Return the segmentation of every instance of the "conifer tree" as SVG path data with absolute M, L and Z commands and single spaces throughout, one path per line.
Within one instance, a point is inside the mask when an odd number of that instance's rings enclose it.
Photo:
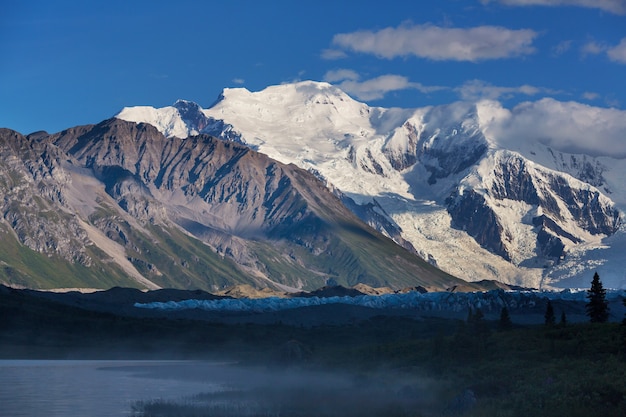
M 487 332 L 487 327 L 484 319 L 484 315 L 481 309 L 479 308 L 474 309 L 470 307 L 468 313 L 467 324 L 470 331 L 475 335 Z
M 606 300 L 606 291 L 603 287 L 602 283 L 597 272 L 593 276 L 590 289 L 587 292 L 587 299 L 589 300 L 586 305 L 586 312 L 592 323 L 603 323 L 608 321 L 609 310 L 608 303 Z
M 545 325 L 548 326 L 553 326 L 555 323 L 556 317 L 555 319 L 555 314 L 554 309 L 550 300 L 548 300 L 545 313 L 544 315 L 545 321 Z
M 500 316 L 499 327 L 500 330 L 507 330 L 511 328 L 512 326 L 512 322 L 507 308 L 506 307 L 502 307 Z
M 626 352 L 626 312 L 623 320 L 622 321 L 622 345 L 624 349 L 625 354 Z M 626 307 L 626 298 L 623 298 L 622 301 L 623 305 Z
M 481 324 L 484 318 L 484 315 L 481 309 L 479 308 L 477 308 L 473 315 L 473 321 L 478 324 Z
M 567 325 L 567 320 L 565 311 L 562 311 L 561 314 L 560 322 L 559 324 L 563 327 Z

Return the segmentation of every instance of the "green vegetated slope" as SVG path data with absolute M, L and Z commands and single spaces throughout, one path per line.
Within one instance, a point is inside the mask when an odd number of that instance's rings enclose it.
M 321 287 L 329 280 L 342 286 L 353 286 L 359 283 L 364 283 L 375 287 L 386 286 L 397 288 L 422 286 L 430 290 L 443 290 L 458 285 L 464 285 L 469 288 L 480 289 L 480 285 L 471 284 L 450 275 L 436 268 L 414 254 L 401 247 L 390 239 L 366 225 L 349 211 L 336 196 L 329 193 L 320 182 L 307 172 L 288 166 L 287 173 L 294 186 L 302 195 L 309 210 L 317 216 L 305 222 L 277 226 L 269 235 L 277 241 L 275 245 L 260 250 L 261 258 L 275 274 L 287 276 L 290 268 L 307 268 L 294 276 L 308 276 L 308 284 L 305 289 L 313 289 Z M 287 245 L 288 239 L 296 240 L 298 245 Z
M 204 135 L 182 139 L 165 137 L 152 126 L 111 119 L 95 125 L 80 126 L 51 135 L 42 132 L 26 136 L 7 129 L 0 129 L 0 205 L 3 213 L 0 223 L 6 237 L 0 245 L 0 259 L 4 262 L 0 280 L 11 285 L 38 288 L 108 288 L 115 286 L 146 288 L 169 287 L 214 291 L 238 284 L 250 284 L 256 287 L 315 289 L 330 283 L 350 286 L 361 283 L 398 289 L 420 285 L 430 290 L 443 290 L 466 283 L 440 271 L 360 221 L 314 175 L 295 166 L 282 164 L 241 145 Z
M 135 244 L 134 248 L 126 250 L 129 258 L 138 271 L 156 284 L 163 288 L 202 289 L 210 291 L 238 284 L 251 282 L 250 276 L 244 272 L 231 260 L 218 255 L 199 240 L 182 232 L 174 227 L 165 229 L 159 226 L 152 226 L 147 228 L 150 232 L 149 238 L 129 229 L 128 232 Z
M 362 283 L 375 287 L 387 286 L 393 288 L 403 288 L 421 286 L 433 290 L 441 290 L 461 284 L 472 286 L 437 269 L 401 248 L 387 238 L 372 231 L 365 231 L 361 228 L 351 229 L 345 225 L 343 229 L 337 228 L 335 233 L 328 239 L 324 241 L 322 251 L 313 251 L 304 246 L 293 247 L 278 239 L 272 246 L 255 241 L 255 251 L 269 276 L 295 287 L 303 287 L 306 291 L 319 288 L 330 283 L 349 287 Z M 326 223 L 321 227 L 328 228 L 334 227 Z
M 618 417 L 626 414 L 626 326 L 617 324 L 578 324 L 546 328 L 542 326 L 519 327 L 506 331 L 496 330 L 495 324 L 485 323 L 485 327 L 478 329 L 462 322 L 442 323 L 434 335 L 394 338 L 391 331 L 380 328 L 390 336 L 386 341 L 354 342 L 338 347 L 328 347 L 327 366 L 346 366 L 366 372 L 371 364 L 384 364 L 385 368 L 397 369 L 405 376 L 426 377 L 438 383 L 432 390 L 444 400 L 439 411 L 447 411 L 453 415 L 476 416 L 555 416 L 581 417 L 597 415 Z M 449 407 L 470 389 L 475 401 L 458 408 Z M 393 328 L 391 321 L 387 321 L 385 328 Z
M 69 262 L 57 255 L 48 255 L 37 252 L 19 243 L 5 225 L 0 224 L 0 281 L 12 286 L 19 287 L 48 289 L 61 288 L 108 288 L 114 286 L 122 286 L 135 287 L 139 284 L 116 266 L 98 259 L 105 258 L 97 247 L 90 247 L 85 250 L 96 261 L 88 267 L 82 264 Z

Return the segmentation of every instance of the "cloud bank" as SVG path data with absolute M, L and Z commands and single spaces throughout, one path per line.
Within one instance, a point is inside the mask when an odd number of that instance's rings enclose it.
M 422 25 L 405 25 L 395 28 L 391 27 L 376 31 L 366 30 L 335 35 L 332 41 L 333 45 L 343 50 L 369 54 L 388 59 L 399 57 L 414 56 L 439 61 L 447 60 L 475 62 L 485 60 L 507 58 L 531 54 L 535 51 L 532 43 L 537 35 L 535 31 L 528 29 L 513 30 L 495 26 L 482 26 L 465 29 L 440 27 L 428 24 Z M 336 53 L 331 56 L 340 55 Z
M 596 8 L 611 13 L 621 15 L 626 14 L 626 2 L 623 0 L 481 0 L 481 3 L 486 4 L 495 2 L 511 6 L 573 6 L 589 8 Z
M 481 80 L 471 80 L 466 82 L 461 86 L 454 89 L 455 92 L 457 92 L 461 99 L 469 101 L 477 101 L 483 99 L 487 99 L 494 100 L 502 98 L 510 98 L 516 95 L 523 95 L 530 96 L 537 95 L 541 93 L 554 93 L 554 91 L 544 88 L 527 85 L 523 85 L 515 87 L 510 87 L 496 86 Z
M 626 64 L 626 37 L 621 39 L 619 44 L 613 47 L 609 46 L 605 43 L 601 43 L 594 41 L 589 41 L 584 44 L 581 48 L 581 53 L 583 57 L 590 55 L 606 54 L 610 61 L 617 62 L 617 63 Z
M 526 84 L 513 87 L 497 86 L 481 80 L 471 80 L 458 87 L 436 86 L 430 86 L 410 81 L 406 76 L 388 74 L 365 80 L 361 80 L 361 75 L 351 69 L 334 69 L 326 72 L 323 80 L 334 84 L 345 92 L 360 100 L 366 101 L 380 99 L 390 92 L 411 89 L 427 94 L 439 91 L 454 91 L 463 101 L 470 101 L 508 99 L 518 95 L 533 96 L 541 94 L 557 94 L 558 91 Z
M 607 54 L 610 59 L 615 62 L 626 64 L 626 38 L 622 38 L 619 44 L 616 46 L 607 50 Z
M 363 101 L 382 99 L 389 92 L 411 89 L 417 90 L 423 93 L 428 93 L 444 89 L 444 87 L 432 86 L 426 86 L 420 83 L 412 82 L 405 76 L 390 74 L 383 75 L 370 79 L 361 81 L 358 73 L 349 69 L 339 69 L 328 71 L 324 77 L 324 81 L 333 83 L 345 92 Z
M 491 114 L 488 132 L 504 146 L 526 141 L 538 141 L 557 150 L 569 153 L 584 153 L 593 156 L 608 156 L 626 159 L 626 111 L 612 108 L 602 108 L 571 101 L 563 102 L 550 98 L 545 98 L 537 101 L 520 103 L 511 110 L 503 108 L 499 102 L 493 102 L 481 105 Z

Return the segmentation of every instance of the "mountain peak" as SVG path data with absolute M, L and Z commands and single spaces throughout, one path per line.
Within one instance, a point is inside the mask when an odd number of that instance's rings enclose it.
M 301 81 L 268 87 L 255 93 L 243 88 L 225 89 L 217 103 L 201 112 L 209 122 L 206 126 L 190 123 L 177 111 L 174 120 L 165 117 L 142 120 L 152 123 L 168 136 L 173 131 L 170 127 L 180 123 L 188 128 L 242 143 L 283 163 L 292 163 L 312 172 L 341 194 L 348 205 L 363 218 L 400 242 L 408 242 L 426 259 L 450 273 L 472 281 L 487 278 L 530 287 L 539 287 L 567 281 L 567 286 L 604 262 L 604 257 L 617 260 L 620 247 L 626 247 L 626 237 L 619 220 L 620 206 L 626 207 L 626 190 L 621 179 L 626 171 L 626 161 L 603 161 L 590 155 L 572 155 L 552 150 L 534 137 L 510 139 L 506 131 L 514 114 L 495 100 L 463 101 L 443 105 L 412 109 L 370 107 L 351 98 L 339 88 L 325 82 Z M 623 275 L 612 274 L 607 280 L 622 285 Z M 550 218 L 537 220 L 541 211 L 552 213 Z M 611 250 L 606 238 L 619 243 Z M 548 129 L 541 138 L 559 133 Z
M 250 101 L 265 103 L 270 106 L 277 105 L 288 105 L 295 106 L 303 103 L 311 105 L 314 104 L 330 104 L 343 102 L 352 103 L 355 105 L 365 106 L 365 104 L 356 101 L 339 88 L 326 82 L 308 81 L 300 81 L 298 82 L 269 86 L 262 90 L 253 92 L 245 88 L 225 88 L 220 95 L 218 99 L 210 108 L 218 106 L 225 101 L 233 102 Z
M 146 123 L 151 124 L 167 137 L 174 137 L 185 138 L 191 135 L 196 135 L 202 131 L 210 122 L 208 118 L 204 115 L 202 108 L 196 103 L 188 100 L 178 99 L 172 106 L 168 106 L 161 108 L 156 108 L 148 106 L 143 106 L 125 107 L 118 113 L 114 117 L 121 120 L 138 123 Z
M 173 107 L 177 108 L 179 111 L 184 112 L 191 110 L 195 110 L 198 111 L 202 109 L 198 104 L 192 101 L 182 99 L 178 99 L 173 105 Z
M 205 135 L 167 138 L 153 126 L 113 118 L 94 125 L 76 127 L 36 140 L 6 129 L 0 130 L 0 194 L 10 197 L 0 202 L 5 217 L 0 224 L 0 231 L 7 236 L 0 250 L 0 282 L 50 287 L 56 284 L 46 276 L 54 272 L 54 279 L 65 287 L 108 287 L 122 284 L 148 288 L 173 287 L 216 289 L 243 283 L 275 288 L 312 289 L 333 282 L 346 286 L 358 283 L 399 288 L 419 285 L 441 290 L 464 283 L 435 268 L 362 222 L 312 174 L 292 165 L 283 164 L 244 146 Z M 38 267 L 32 270 L 11 256 L 22 245 L 29 247 Z

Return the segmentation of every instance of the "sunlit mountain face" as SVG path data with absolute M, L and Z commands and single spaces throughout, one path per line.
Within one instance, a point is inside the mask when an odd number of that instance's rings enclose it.
M 226 141 L 204 134 L 182 138 L 165 136 L 150 124 L 130 122 L 115 118 L 93 125 L 75 127 L 55 134 L 39 133 L 27 136 L 8 129 L 0 130 L 0 190 L 2 209 L 0 256 L 0 280 L 8 285 L 35 288 L 107 288 L 118 286 L 219 290 L 239 284 L 290 291 L 318 288 L 328 284 L 350 286 L 361 283 L 376 287 L 402 288 L 419 286 L 431 290 L 442 290 L 464 284 L 462 280 L 440 270 L 360 220 L 313 174 L 294 165 L 284 164 L 241 144 Z
M 602 127 L 588 128 L 582 119 L 587 109 L 547 99 L 511 111 L 494 101 L 463 102 L 412 109 L 370 107 L 357 101 L 330 84 L 307 81 L 270 87 L 255 93 L 242 88 L 224 90 L 215 104 L 206 109 L 182 99 L 169 108 L 133 107 L 123 109 L 116 118 L 151 124 L 169 138 L 185 138 L 201 132 L 249 147 L 283 163 L 294 164 L 316 175 L 360 218 L 438 268 L 469 281 L 489 279 L 535 288 L 587 287 L 588 276 L 598 269 L 607 287 L 625 287 L 622 255 L 626 242 L 622 221 L 626 198 L 623 180 L 626 168 L 623 158 L 607 156 L 581 144 L 567 144 L 566 135 L 577 126 L 592 135 L 606 136 Z M 572 122 L 565 125 L 557 115 L 567 112 Z M 595 115 L 609 121 L 611 113 Z M 541 112 L 543 118 L 530 117 Z

